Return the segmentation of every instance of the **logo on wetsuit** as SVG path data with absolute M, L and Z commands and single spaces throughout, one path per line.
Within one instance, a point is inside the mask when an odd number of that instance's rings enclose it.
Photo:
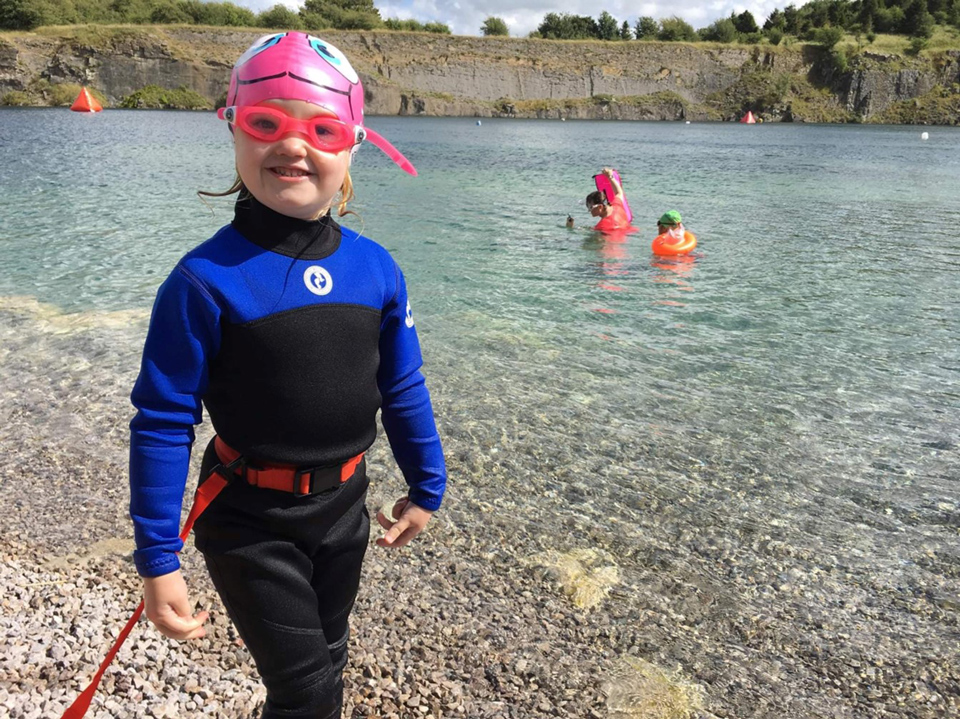
M 321 267 L 315 265 L 307 268 L 304 273 L 303 277 L 304 283 L 308 290 L 315 295 L 322 296 L 327 294 L 333 289 L 333 280 L 328 271 Z
M 406 327 L 411 328 L 414 326 L 414 322 L 412 314 L 412 309 L 408 300 L 406 307 L 406 311 L 405 322 Z

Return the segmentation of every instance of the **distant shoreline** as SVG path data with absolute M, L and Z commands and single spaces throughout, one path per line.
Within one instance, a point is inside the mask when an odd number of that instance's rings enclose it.
M 797 122 L 954 125 L 960 123 L 960 48 L 925 50 L 915 56 L 895 53 L 889 43 L 859 46 L 841 43 L 833 51 L 819 45 L 795 43 L 789 46 L 705 43 L 558 41 L 514 38 L 456 36 L 388 31 L 329 31 L 322 33 L 349 56 L 363 78 L 369 115 L 437 116 L 491 118 L 732 121 L 749 111 L 766 122 Z M 0 33 L 0 104 L 11 106 L 69 106 L 82 85 L 93 90 L 105 107 L 212 109 L 223 99 L 232 61 L 264 30 L 164 25 L 156 26 L 69 26 Z

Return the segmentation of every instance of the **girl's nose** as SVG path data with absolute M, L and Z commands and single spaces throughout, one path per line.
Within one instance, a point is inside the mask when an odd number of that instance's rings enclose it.
M 308 142 L 305 136 L 297 132 L 290 132 L 281 138 L 277 146 L 277 152 L 281 154 L 289 156 L 302 157 L 306 155 Z

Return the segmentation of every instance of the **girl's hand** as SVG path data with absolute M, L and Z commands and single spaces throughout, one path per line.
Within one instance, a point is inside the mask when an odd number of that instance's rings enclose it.
M 192 615 L 186 585 L 179 570 L 168 574 L 151 578 L 144 578 L 144 599 L 146 615 L 163 635 L 173 639 L 183 640 L 205 637 L 205 630 L 202 626 L 210 614 L 205 610 L 196 615 Z
M 612 176 L 612 169 L 608 167 L 604 167 L 602 170 L 602 174 L 603 174 L 609 178 Z
M 421 508 L 410 501 L 407 497 L 403 497 L 395 503 L 391 512 L 392 516 L 388 518 L 381 509 L 377 514 L 377 520 L 384 529 L 388 530 L 385 536 L 376 540 L 377 545 L 383 547 L 401 547 L 406 545 L 421 532 L 432 516 L 433 512 Z

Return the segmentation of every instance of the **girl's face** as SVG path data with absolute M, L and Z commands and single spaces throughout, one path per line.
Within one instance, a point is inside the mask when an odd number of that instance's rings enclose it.
M 343 184 L 350 161 L 350 148 L 335 154 L 321 151 L 313 147 L 304 136 L 292 132 L 273 142 L 259 141 L 238 128 L 233 132 L 236 168 L 247 190 L 260 202 L 278 213 L 301 219 L 315 219 L 326 213 Z M 322 115 L 336 118 L 334 114 L 316 105 L 298 100 L 269 100 L 261 104 L 275 107 L 298 119 L 306 120 Z

